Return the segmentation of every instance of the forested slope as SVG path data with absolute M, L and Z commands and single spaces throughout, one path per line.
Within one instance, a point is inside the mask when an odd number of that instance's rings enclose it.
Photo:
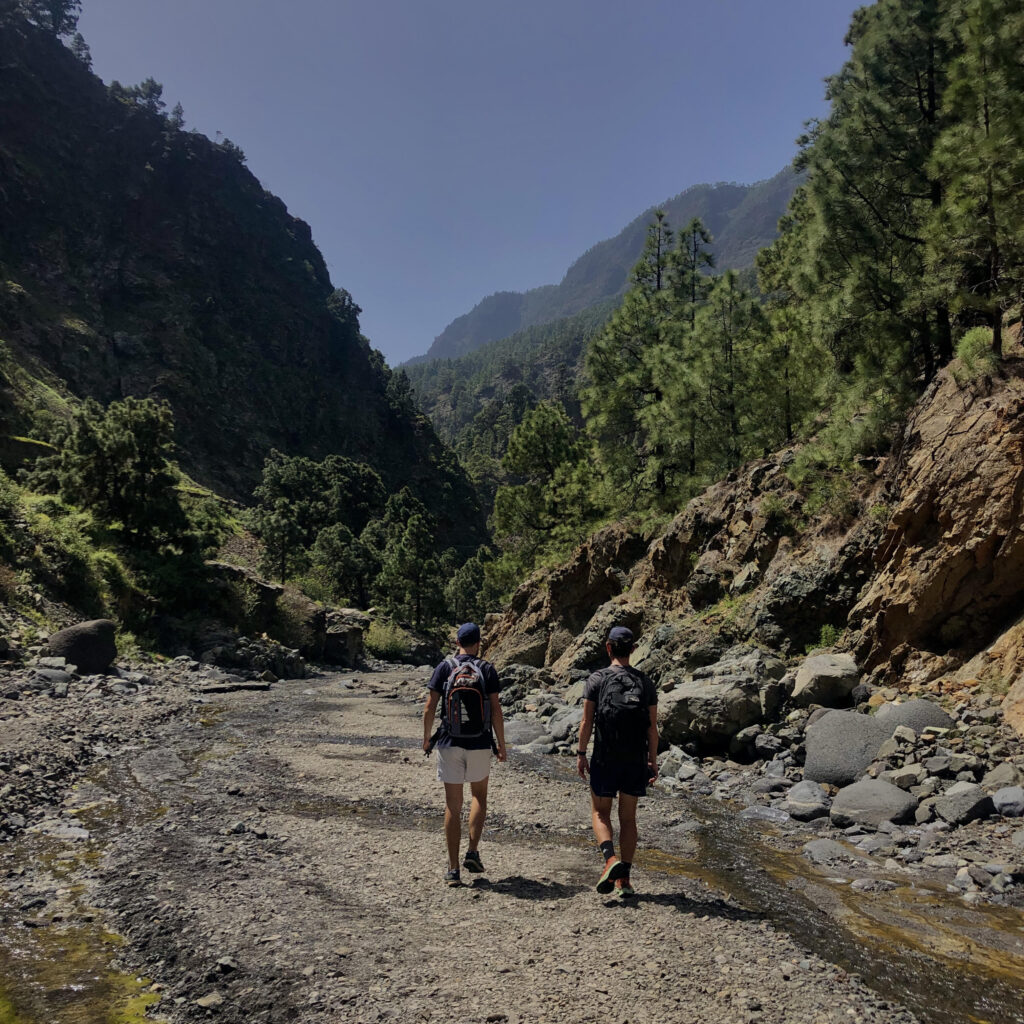
M 165 398 L 174 414 L 180 462 L 195 479 L 235 498 L 248 499 L 271 449 L 320 459 L 334 452 L 375 467 L 392 490 L 409 484 L 442 514 L 446 534 L 456 525 L 437 500 L 455 481 L 454 461 L 359 329 L 358 308 L 345 291 L 335 291 L 309 228 L 260 185 L 235 146 L 185 130 L 179 114 L 166 115 L 158 86 L 108 88 L 53 34 L 13 12 L 0 18 L 0 331 L 13 365 L 60 391 L 108 402 L 129 396 Z M 7 433 L 45 432 L 46 424 L 33 421 L 37 401 L 21 393 L 10 368 L 2 412 Z M 460 502 L 457 529 L 479 535 L 479 514 Z

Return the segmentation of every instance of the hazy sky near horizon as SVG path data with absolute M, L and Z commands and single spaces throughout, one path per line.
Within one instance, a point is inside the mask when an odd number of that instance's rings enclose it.
M 826 113 L 823 78 L 840 69 L 853 0 L 479 0 L 270 0 L 85 0 L 79 27 L 92 49 L 95 72 L 131 85 L 151 76 L 163 84 L 168 108 L 181 101 L 189 128 L 226 136 L 245 150 L 249 169 L 311 227 L 336 286 L 347 287 L 362 308 L 362 329 L 393 365 L 426 351 L 439 331 L 490 293 L 557 283 L 573 260 L 648 208 L 699 182 L 751 182 L 772 176 L 792 159 L 804 120 Z

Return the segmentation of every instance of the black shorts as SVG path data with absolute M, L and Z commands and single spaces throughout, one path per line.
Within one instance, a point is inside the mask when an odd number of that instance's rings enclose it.
M 598 797 L 614 797 L 619 793 L 640 797 L 646 796 L 647 784 L 650 778 L 650 768 L 646 762 L 610 763 L 593 762 L 590 766 L 590 784 L 593 794 Z

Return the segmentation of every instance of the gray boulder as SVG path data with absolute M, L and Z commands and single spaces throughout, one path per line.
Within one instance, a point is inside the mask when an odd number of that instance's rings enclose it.
M 796 784 L 789 790 L 784 805 L 785 809 L 793 818 L 803 821 L 809 821 L 829 815 L 831 801 L 823 787 L 816 783 L 809 780 L 805 780 Z
M 992 798 L 995 809 L 999 814 L 1005 817 L 1024 817 L 1024 789 L 1020 786 L 1010 786 L 999 789 L 994 793 Z
M 783 694 L 780 681 L 785 674 L 785 666 L 778 658 L 757 649 L 733 648 L 717 663 L 696 669 L 690 678 L 679 682 L 667 693 L 663 694 L 659 703 L 659 720 L 664 738 L 670 743 L 694 742 L 709 750 L 725 749 L 735 734 L 772 716 L 781 702 Z
M 865 773 L 881 745 L 891 734 L 893 726 L 875 717 L 848 711 L 833 710 L 828 712 L 807 728 L 805 736 L 805 778 L 817 782 L 841 786 L 849 785 Z
M 530 744 L 542 738 L 547 739 L 550 743 L 550 738 L 543 724 L 535 720 L 526 718 L 512 718 L 505 721 L 504 730 L 506 744 L 510 746 L 518 746 Z
M 107 619 L 97 619 L 70 626 L 51 635 L 46 643 L 46 652 L 49 657 L 61 658 L 77 667 L 82 674 L 99 674 L 107 671 L 117 656 L 115 637 L 115 623 Z
M 876 828 L 884 822 L 902 823 L 912 820 L 918 801 L 912 796 L 889 783 L 875 779 L 866 779 L 841 789 L 834 799 L 830 812 L 830 821 L 837 827 L 844 828 L 854 825 L 863 825 Z
M 890 736 L 898 725 L 912 728 L 919 736 L 925 729 L 930 727 L 947 729 L 952 727 L 954 723 L 950 716 L 941 708 L 933 702 L 922 699 L 914 699 L 900 704 L 887 703 L 878 708 L 875 718 L 890 724 Z
M 852 656 L 845 654 L 821 654 L 808 657 L 797 671 L 792 700 L 798 706 L 817 704 L 834 707 L 848 702 L 850 695 L 860 680 L 860 673 Z
M 1019 787 L 1024 779 L 1024 775 L 1012 762 L 1003 762 L 995 767 L 984 776 L 981 783 L 983 787 L 991 791 L 1009 787 Z
M 583 707 L 562 708 L 554 713 L 548 721 L 547 730 L 555 740 L 564 740 L 577 734 L 579 725 L 583 716 Z
M 947 791 L 935 799 L 935 811 L 944 820 L 953 825 L 962 825 L 974 820 L 989 816 L 994 812 L 995 808 L 992 799 L 980 785 L 964 781 L 956 783 Z

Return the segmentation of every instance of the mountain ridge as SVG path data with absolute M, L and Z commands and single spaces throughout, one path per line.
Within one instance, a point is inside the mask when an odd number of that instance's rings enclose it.
M 436 337 L 427 352 L 404 362 L 403 367 L 438 359 L 455 358 L 524 329 L 570 317 L 602 301 L 620 296 L 627 290 L 629 272 L 642 251 L 647 226 L 656 208 L 665 210 L 671 227 L 681 227 L 694 217 L 700 217 L 716 239 L 712 248 L 721 269 L 741 269 L 752 265 L 758 250 L 776 237 L 777 225 L 800 178 L 796 171 L 788 166 L 771 178 L 748 185 L 726 182 L 693 185 L 661 204 L 648 207 L 617 234 L 594 244 L 571 264 L 558 285 L 545 285 L 523 292 L 499 291 L 481 300 L 471 311 L 456 318 Z

